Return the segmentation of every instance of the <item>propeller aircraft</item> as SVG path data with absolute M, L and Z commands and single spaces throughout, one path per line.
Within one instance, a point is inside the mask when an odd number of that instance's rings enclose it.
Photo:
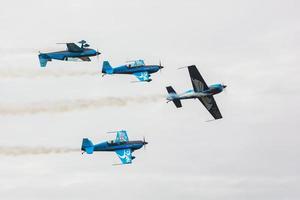
M 117 133 L 116 138 L 115 140 L 102 142 L 94 145 L 88 138 L 84 138 L 82 142 L 82 145 L 81 150 L 83 151 L 82 154 L 85 152 L 88 154 L 93 154 L 94 151 L 115 151 L 122 163 L 120 164 L 131 164 L 133 159 L 136 157 L 131 154 L 135 151 L 139 149 L 144 146 L 148 144 L 145 140 L 145 138 L 142 140 L 133 141 L 129 141 L 129 139 L 125 130 L 115 132 Z
M 149 82 L 153 80 L 150 78 L 151 74 L 156 72 L 162 69 L 163 67 L 161 64 L 161 63 L 158 65 L 145 65 L 144 61 L 142 60 L 133 60 L 135 61 L 131 61 L 124 65 L 123 65 L 113 68 L 108 61 L 104 61 L 103 64 L 102 70 L 103 76 L 106 74 L 111 74 L 109 75 L 116 74 L 127 74 L 136 76 L 136 77 L 139 81 L 140 82 Z
M 89 57 L 101 55 L 99 54 L 101 53 L 97 51 L 87 47 L 91 46 L 84 40 L 77 42 L 82 45 L 80 46 L 76 45 L 78 44 L 72 43 L 57 43 L 60 44 L 66 44 L 67 48 L 67 50 L 63 51 L 44 53 L 40 53 L 38 57 L 39 57 L 40 65 L 42 67 L 46 67 L 48 61 L 52 61 L 52 59 L 67 61 L 91 61 Z
M 190 76 L 193 87 L 193 89 L 187 91 L 181 94 L 177 94 L 175 90 L 170 86 L 166 87 L 168 94 L 167 99 L 167 103 L 171 101 L 174 103 L 177 108 L 178 108 L 182 107 L 181 100 L 188 99 L 198 99 L 210 113 L 214 118 L 215 119 L 220 119 L 223 117 L 222 116 L 215 101 L 213 97 L 213 95 L 217 94 L 223 91 L 227 86 L 222 84 L 216 84 L 208 86 L 207 85 L 201 75 L 197 69 L 195 65 L 187 66 Z

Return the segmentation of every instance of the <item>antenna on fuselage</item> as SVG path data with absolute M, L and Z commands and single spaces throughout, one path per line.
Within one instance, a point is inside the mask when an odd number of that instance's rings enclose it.
M 115 133 L 119 131 L 110 131 L 105 133 L 110 133 L 108 134 L 112 133 Z
M 176 68 L 178 69 L 176 70 L 187 68 L 187 66 L 183 67 Z
M 138 60 L 129 60 L 124 63 L 127 63 L 136 62 Z
M 204 122 L 209 122 L 216 121 L 216 119 L 209 119 Z
M 116 131 L 109 131 L 106 133 L 115 133 L 125 131 L 127 130 L 118 130 Z
M 148 81 L 130 81 L 130 83 L 141 83 L 146 82 Z
M 115 163 L 111 165 L 114 166 L 124 165 L 125 164 L 119 163 Z

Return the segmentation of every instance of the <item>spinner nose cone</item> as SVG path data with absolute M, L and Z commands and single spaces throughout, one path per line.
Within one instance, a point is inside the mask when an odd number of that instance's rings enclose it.
M 145 141 L 144 140 L 143 144 L 146 145 L 149 143 Z
M 222 85 L 223 88 L 226 88 L 228 86 L 226 85 Z
M 160 65 L 159 68 L 159 69 L 163 69 L 164 67 Z
M 96 55 L 100 55 L 101 53 L 97 51 L 96 50 Z

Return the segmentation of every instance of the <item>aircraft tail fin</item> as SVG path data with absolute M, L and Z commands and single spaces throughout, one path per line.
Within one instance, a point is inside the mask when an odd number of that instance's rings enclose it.
M 38 58 L 39 57 L 40 66 L 42 67 L 46 67 L 48 61 L 52 61 L 51 60 L 46 54 L 39 54 Z
M 83 138 L 82 143 L 81 150 L 86 152 L 88 154 L 92 154 L 94 150 L 94 146 L 92 142 L 87 138 Z
M 104 61 L 103 64 L 102 69 L 102 73 L 107 74 L 113 74 L 113 69 L 108 61 Z
M 174 97 L 178 96 L 177 95 L 176 91 L 171 87 L 173 86 L 170 86 L 166 87 L 167 91 L 169 94 L 170 101 L 172 101 L 175 105 L 177 108 L 183 107 L 182 106 L 180 99 Z

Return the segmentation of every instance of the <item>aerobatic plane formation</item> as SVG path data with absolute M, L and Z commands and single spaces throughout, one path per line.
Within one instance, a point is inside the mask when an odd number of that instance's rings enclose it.
M 216 120 L 223 118 L 213 96 L 216 94 L 221 93 L 227 86 L 223 84 L 214 84 L 208 86 L 195 65 L 192 65 L 187 67 L 190 77 L 193 88 L 183 93 L 177 94 L 171 85 L 166 87 L 168 94 L 166 98 L 167 102 L 173 102 L 177 108 L 182 108 L 182 100 L 189 99 L 198 99 L 213 117 Z M 143 140 L 129 141 L 127 133 L 124 129 L 120 131 L 116 131 L 116 139 L 95 144 L 87 138 L 83 138 L 81 147 L 82 153 L 93 154 L 94 152 L 107 151 L 115 152 L 121 161 L 120 165 L 131 164 L 134 158 L 136 157 L 131 154 L 135 151 L 148 144 L 143 138 Z M 139 80 L 134 82 L 152 82 L 151 74 L 158 72 L 164 68 L 161 64 L 162 63 L 146 65 L 143 59 L 137 59 L 115 67 L 112 67 L 108 61 L 103 61 L 101 72 L 102 76 L 109 75 L 133 75 Z M 38 56 L 41 67 L 46 67 L 48 61 L 56 60 L 67 61 L 91 61 L 90 57 L 99 56 L 100 52 L 98 50 L 87 48 L 90 46 L 84 39 L 78 42 L 80 46 L 74 43 L 62 43 L 67 45 L 67 50 L 63 51 L 44 53 L 40 53 Z

